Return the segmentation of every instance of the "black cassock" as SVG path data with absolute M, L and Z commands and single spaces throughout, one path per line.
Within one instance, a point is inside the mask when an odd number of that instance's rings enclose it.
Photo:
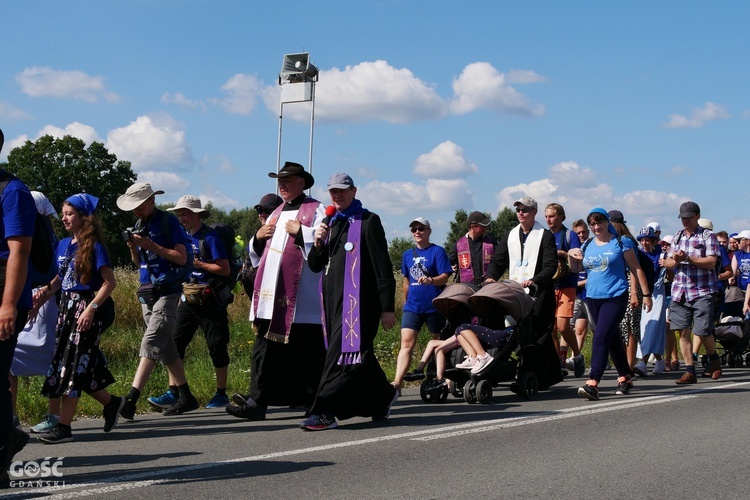
M 347 242 L 350 224 L 348 219 L 336 219 L 331 228 L 328 243 L 318 256 L 312 251 L 308 258 L 308 265 L 314 272 L 323 271 L 322 280 L 323 300 L 328 340 L 328 347 L 323 373 L 310 414 L 334 414 L 339 420 L 358 416 L 369 417 L 383 414 L 395 396 L 395 389 L 389 382 L 375 356 L 373 345 L 380 321 L 381 311 L 393 312 L 395 304 L 395 281 L 384 231 L 379 217 L 375 214 L 365 211 L 362 215 L 359 289 L 361 349 L 361 363 L 350 365 L 338 364 L 341 353 L 346 253 L 345 246 Z

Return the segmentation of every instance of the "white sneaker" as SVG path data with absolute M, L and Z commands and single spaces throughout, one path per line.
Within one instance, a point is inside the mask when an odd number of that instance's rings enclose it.
M 476 358 L 473 356 L 466 356 L 464 360 L 460 363 L 455 366 L 455 368 L 460 369 L 468 370 L 472 369 L 476 362 Z
M 472 374 L 477 374 L 481 372 L 493 359 L 493 357 L 486 353 L 484 358 L 480 357 L 477 357 L 476 361 L 471 371 Z
M 640 361 L 634 366 L 633 370 L 636 374 L 643 377 L 647 376 L 647 367 L 645 362 L 641 361 Z
M 570 369 L 570 371 L 574 370 L 574 356 L 572 356 L 566 359 L 566 365 L 569 371 Z
M 660 374 L 664 372 L 665 370 L 666 364 L 664 360 L 663 359 L 661 360 L 656 360 L 655 363 L 654 368 L 652 372 L 654 374 Z

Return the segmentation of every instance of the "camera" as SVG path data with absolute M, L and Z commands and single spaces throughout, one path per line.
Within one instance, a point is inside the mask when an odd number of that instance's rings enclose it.
M 129 241 L 133 235 L 146 236 L 148 235 L 148 229 L 145 227 L 129 227 L 122 231 L 121 235 L 124 241 Z

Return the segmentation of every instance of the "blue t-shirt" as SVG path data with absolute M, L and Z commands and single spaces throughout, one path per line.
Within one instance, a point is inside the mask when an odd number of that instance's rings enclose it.
M 189 235 L 191 241 L 194 257 L 201 261 L 212 263 L 220 259 L 228 259 L 228 255 L 223 241 L 215 229 L 204 225 L 193 235 Z M 193 282 L 202 284 L 206 284 L 211 275 L 195 268 L 194 268 L 191 275 Z M 204 246 L 207 254 L 206 258 L 201 254 L 200 247 L 200 242 L 202 238 L 204 241 Z
M 0 241 L 0 259 L 7 260 L 10 253 L 6 238 L 24 236 L 33 237 L 36 217 L 36 206 L 28 188 L 23 182 L 14 178 L 9 181 L 2 193 L 0 200 L 2 208 L 2 216 L 0 220 L 0 233 L 2 233 L 2 241 Z M 27 265 L 29 272 L 17 305 L 21 308 L 32 308 L 32 295 L 30 275 L 31 268 L 30 261 Z
M 58 276 L 60 277 L 63 291 L 96 291 L 101 288 L 103 281 L 100 271 L 101 267 L 112 267 L 109 257 L 103 245 L 99 242 L 95 242 L 94 253 L 95 268 L 97 272 L 92 274 L 87 284 L 79 283 L 76 278 L 75 264 L 78 248 L 78 243 L 72 243 L 72 237 L 67 237 L 60 241 L 56 250 L 56 261 L 58 269 Z
M 626 266 L 624 258 L 624 250 L 636 250 L 634 241 L 626 237 L 621 238 L 619 244 L 617 238 L 613 236 L 605 245 L 597 246 L 595 237 L 591 239 L 584 252 L 583 264 L 588 274 L 586 286 L 586 294 L 587 298 L 600 299 L 612 298 L 627 292 L 628 288 L 628 282 L 626 274 Z
M 580 248 L 581 245 L 580 240 L 576 234 L 568 229 L 564 227 L 557 233 L 553 233 L 556 243 L 557 250 L 565 250 L 566 252 L 574 248 Z M 577 288 L 578 276 L 574 273 L 570 273 L 561 279 L 555 281 L 555 289 L 573 288 Z
M 583 286 L 577 287 L 576 294 L 576 298 L 580 299 L 582 300 L 586 298 L 586 289 L 585 285 Z M 587 270 L 582 270 L 577 275 L 577 280 L 578 282 L 582 281 L 587 280 Z
M 410 286 L 403 310 L 417 314 L 437 313 L 437 309 L 432 305 L 432 300 L 440 294 L 443 288 L 432 285 L 421 285 L 416 282 L 423 276 L 436 277 L 445 273 L 453 273 L 448 256 L 443 247 L 433 244 L 427 248 L 421 249 L 414 247 L 404 252 L 402 260 L 401 274 L 409 279 Z
M 738 249 L 733 254 L 733 258 L 735 258 L 737 262 L 737 269 L 739 274 L 739 278 L 737 282 L 738 285 L 743 292 L 746 291 L 747 287 L 750 282 L 750 253 Z
M 157 244 L 166 248 L 173 249 L 177 244 L 182 244 L 187 247 L 190 243 L 188 236 L 176 217 L 160 210 L 156 210 L 154 215 L 148 223 L 148 237 Z M 176 265 L 150 251 L 145 252 L 139 249 L 141 257 L 140 274 L 140 283 L 144 284 L 149 283 L 168 271 L 171 267 Z M 168 217 L 168 225 L 167 223 L 168 234 L 164 234 L 162 217 Z

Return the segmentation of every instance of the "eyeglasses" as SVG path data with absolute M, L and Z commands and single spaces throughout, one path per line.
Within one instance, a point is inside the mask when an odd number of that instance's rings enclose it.
M 535 209 L 529 207 L 525 207 L 521 208 L 522 207 L 517 207 L 516 210 L 517 213 L 522 213 L 520 212 L 526 213 L 530 213 L 530 212 Z
M 418 227 L 411 227 L 410 229 L 412 233 L 416 233 L 417 231 L 422 232 L 426 231 L 427 228 L 425 226 L 422 226 Z
M 608 222 L 606 220 L 604 221 L 593 221 L 589 223 L 590 228 L 597 227 L 607 226 Z
M 257 214 L 262 215 L 269 215 L 273 212 L 269 210 L 264 208 L 259 208 L 257 209 L 256 210 Z

